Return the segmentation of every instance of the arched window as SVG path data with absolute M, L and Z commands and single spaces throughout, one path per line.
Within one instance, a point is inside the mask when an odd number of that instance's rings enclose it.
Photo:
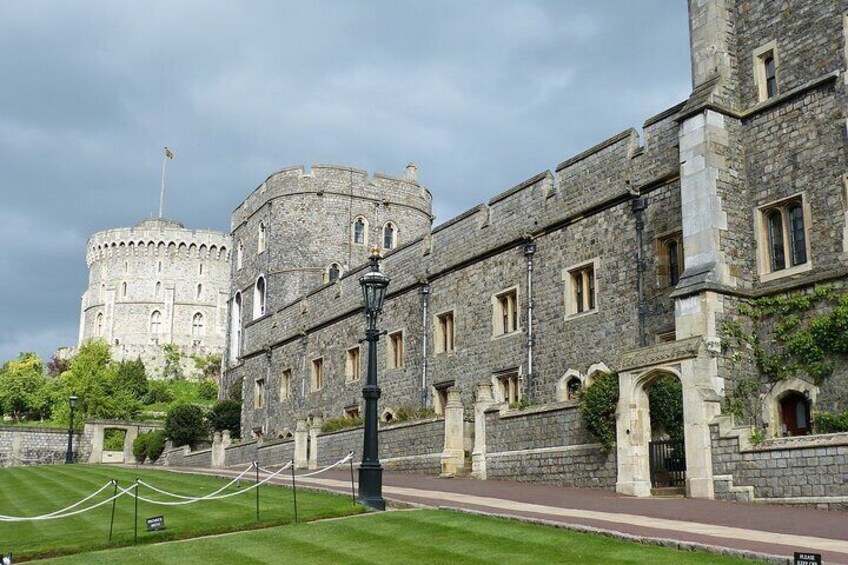
M 202 284 L 198 284 L 196 290 L 196 299 L 199 300 L 201 299 L 202 293 Z
M 103 313 L 98 313 L 96 317 L 95 324 L 95 336 L 103 336 Z
M 353 230 L 353 240 L 355 244 L 360 244 L 364 245 L 367 244 L 367 223 L 363 217 L 357 217 L 354 223 Z
M 258 241 L 258 253 L 264 252 L 266 247 L 266 233 L 267 229 L 264 222 L 260 222 L 259 226 Z
M 122 296 L 125 297 L 127 296 L 127 284 L 128 283 L 124 282 L 122 284 Z
M 396 234 L 397 230 L 395 225 L 389 221 L 383 228 L 383 248 L 387 250 L 393 249 L 396 245 Z
M 236 362 L 240 354 L 241 342 L 241 324 L 242 298 L 241 293 L 236 293 L 235 298 L 234 296 L 231 317 L 231 332 L 230 355 L 231 361 Z
M 571 400 L 576 399 L 579 397 L 582 386 L 581 380 L 577 377 L 572 377 L 566 382 L 566 387 L 567 399 Z
M 333 283 L 340 278 L 341 272 L 341 266 L 337 263 L 333 263 L 328 267 L 327 274 L 327 282 Z
M 240 270 L 243 266 L 243 253 L 244 247 L 242 242 L 239 242 L 237 247 L 236 262 L 236 268 Z
M 161 314 L 158 310 L 151 313 L 150 326 L 150 332 L 154 334 L 159 334 L 161 331 Z
M 807 435 L 811 432 L 810 409 L 810 400 L 802 393 L 793 391 L 786 395 L 780 400 L 781 428 L 783 435 L 792 436 Z
M 266 307 L 266 283 L 264 277 L 260 276 L 256 281 L 254 293 L 254 319 L 258 318 L 265 315 Z
M 161 291 L 162 287 L 161 282 L 157 281 L 155 284 L 154 295 L 155 299 L 161 297 Z
M 196 313 L 193 318 L 192 323 L 192 337 L 200 337 L 204 335 L 204 318 L 202 313 Z

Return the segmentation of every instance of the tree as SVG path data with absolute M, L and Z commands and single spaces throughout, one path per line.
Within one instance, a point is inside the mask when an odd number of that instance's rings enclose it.
M 155 430 L 147 433 L 147 455 L 151 462 L 157 461 L 164 450 L 165 446 L 165 432 L 162 430 Z
M 202 379 L 206 379 L 214 381 L 217 380 L 221 372 L 221 355 L 212 353 L 203 356 L 197 355 L 191 356 L 194 362 L 196 367 L 200 373 Z
M 164 360 L 165 362 L 162 371 L 163 377 L 173 379 L 181 379 L 183 376 L 181 362 L 182 355 L 179 348 L 176 344 L 171 343 L 163 345 Z
M 209 423 L 214 431 L 218 431 L 229 430 L 233 438 L 240 438 L 241 416 L 241 402 L 230 399 L 226 399 L 218 402 L 211 410 L 209 416 Z
M 15 421 L 19 421 L 25 418 L 41 418 L 49 416 L 50 410 L 50 399 L 47 393 L 48 383 L 44 373 L 44 367 L 42 362 L 35 353 L 21 353 L 17 360 L 8 361 L 0 369 L 0 413 L 10 414 Z
M 202 407 L 189 404 L 180 404 L 170 409 L 165 419 L 165 435 L 172 441 L 175 446 L 188 445 L 193 448 L 201 441 L 208 439 L 209 432 Z
M 148 391 L 148 380 L 144 364 L 139 357 L 133 361 L 123 361 L 117 364 L 114 376 L 114 383 L 113 388 L 120 389 L 125 389 L 131 391 L 135 398 L 140 400 Z

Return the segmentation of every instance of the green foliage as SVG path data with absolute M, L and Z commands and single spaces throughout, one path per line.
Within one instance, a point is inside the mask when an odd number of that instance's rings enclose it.
M 241 425 L 241 402 L 230 399 L 226 399 L 218 402 L 211 410 L 208 417 L 211 428 L 215 431 L 229 430 L 232 438 L 239 438 Z
M 162 346 L 165 362 L 162 371 L 163 377 L 167 379 L 182 379 L 183 375 L 181 363 L 182 355 L 179 348 L 176 344 L 170 343 Z
M 751 430 L 750 435 L 750 440 L 753 445 L 759 445 L 764 441 L 765 437 L 764 431 L 759 427 L 754 426 Z
M 49 381 L 44 375 L 44 367 L 42 362 L 35 353 L 21 353 L 17 359 L 6 362 L 0 369 L 0 414 L 10 415 L 16 422 L 25 418 L 36 419 L 49 417 L 52 405 L 50 392 L 51 388 Z
M 145 405 L 158 404 L 166 404 L 174 401 L 175 395 L 167 381 L 157 380 L 149 382 L 148 391 L 143 400 Z
M 243 385 L 242 380 L 238 380 L 230 385 L 228 393 L 228 398 L 241 402 L 243 398 Z
M 813 423 L 816 433 L 824 434 L 831 433 L 848 432 L 848 410 L 839 413 L 823 412 L 814 412 Z
M 526 396 L 522 396 L 517 402 L 510 403 L 509 408 L 513 410 L 522 410 L 536 404 L 530 397 Z
M 140 358 L 133 361 L 123 361 L 117 364 L 115 372 L 115 388 L 123 388 L 130 391 L 136 399 L 140 400 L 145 396 L 148 391 L 148 380 L 144 364 Z
M 201 376 L 201 379 L 215 380 L 221 375 L 221 363 L 222 359 L 220 354 L 211 353 L 204 356 L 196 355 L 192 355 L 192 359 Z
M 750 378 L 743 378 L 735 381 L 735 388 L 726 394 L 724 410 L 725 412 L 733 415 L 738 423 L 744 423 L 753 424 L 757 423 L 758 410 L 757 403 L 758 392 L 760 384 L 758 380 Z
M 428 407 L 421 407 L 401 406 L 396 412 L 395 416 L 391 423 L 393 424 L 407 421 L 411 421 L 425 419 L 435 416 L 435 409 Z
M 144 463 L 147 457 L 147 444 L 149 436 L 149 433 L 144 433 L 138 435 L 134 441 L 132 450 L 135 459 L 137 463 L 142 464 Z
M 362 426 L 364 422 L 362 417 L 352 418 L 347 418 L 343 417 L 341 418 L 334 418 L 326 420 L 322 423 L 321 430 L 322 432 L 327 433 L 358 426 Z
M 51 377 L 57 377 L 59 376 L 70 368 L 70 359 L 61 358 L 57 355 L 54 354 L 51 358 L 46 367 L 47 375 Z
M 103 449 L 106 451 L 123 451 L 126 437 L 126 431 L 121 429 L 107 429 L 104 433 L 104 438 Z
M 682 440 L 684 434 L 682 384 L 679 379 L 671 376 L 664 376 L 652 383 L 648 391 L 651 424 L 652 432 L 664 433 L 674 440 Z
M 203 409 L 199 406 L 190 404 L 180 404 L 173 407 L 168 411 L 165 422 L 165 435 L 172 441 L 175 446 L 189 445 L 193 448 L 201 441 L 208 439 L 209 432 Z
M 218 387 L 213 381 L 209 380 L 202 380 L 198 385 L 198 395 L 200 399 L 207 400 L 216 400 L 218 393 Z
M 164 430 L 154 430 L 145 434 L 147 437 L 147 457 L 153 462 L 158 460 L 165 448 L 166 436 Z
M 616 412 L 619 396 L 618 374 L 613 373 L 598 375 L 589 387 L 584 390 L 582 394 L 583 402 L 581 406 L 581 410 L 584 422 L 590 434 L 605 447 L 606 451 L 610 449 L 615 442 L 616 436 Z

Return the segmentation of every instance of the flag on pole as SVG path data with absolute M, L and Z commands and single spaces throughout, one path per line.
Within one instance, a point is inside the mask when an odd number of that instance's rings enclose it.
M 174 159 L 175 155 L 174 154 L 167 146 L 164 147 L 165 151 L 165 154 L 166 158 L 170 159 Z

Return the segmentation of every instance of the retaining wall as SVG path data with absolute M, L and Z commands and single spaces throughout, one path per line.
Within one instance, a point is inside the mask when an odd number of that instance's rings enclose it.
M 0 426 L 0 467 L 6 467 L 55 463 L 63 463 L 66 457 L 68 430 L 58 429 L 8 426 Z M 74 461 L 85 461 L 89 451 L 89 445 L 84 435 L 78 431 L 74 435 Z

